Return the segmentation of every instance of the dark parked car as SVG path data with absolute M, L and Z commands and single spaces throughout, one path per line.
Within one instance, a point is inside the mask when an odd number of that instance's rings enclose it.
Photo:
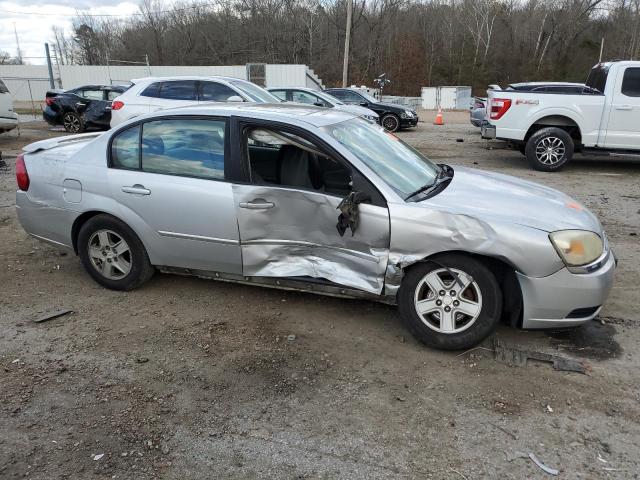
M 42 113 L 45 121 L 52 125 L 62 125 L 69 133 L 79 133 L 89 128 L 96 128 L 108 130 L 110 126 L 112 100 L 127 90 L 129 86 L 118 86 L 88 85 L 65 91 L 59 90 L 51 90 L 46 92 L 46 106 Z
M 331 88 L 324 91 L 346 104 L 363 106 L 373 111 L 379 115 L 380 119 L 380 123 L 386 130 L 394 132 L 401 129 L 415 127 L 418 122 L 418 116 L 415 111 L 402 105 L 381 102 L 363 91 L 349 88 Z

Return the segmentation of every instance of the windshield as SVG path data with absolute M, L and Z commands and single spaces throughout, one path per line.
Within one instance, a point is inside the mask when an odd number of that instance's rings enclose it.
M 320 98 L 333 105 L 344 105 L 344 103 L 335 97 L 320 91 L 315 91 L 315 90 L 312 92 Z
M 321 128 L 338 141 L 373 171 L 404 199 L 426 185 L 433 183 L 440 171 L 439 167 L 394 135 L 387 132 L 381 127 L 359 118 L 338 123 Z
M 250 82 L 239 80 L 232 80 L 230 83 L 237 88 L 241 90 L 254 101 L 260 103 L 281 103 L 281 100 L 276 97 L 266 90 Z

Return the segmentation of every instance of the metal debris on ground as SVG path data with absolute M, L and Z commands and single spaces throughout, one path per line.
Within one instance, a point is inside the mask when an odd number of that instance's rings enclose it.
M 32 321 L 35 323 L 40 323 L 54 319 L 74 312 L 70 309 L 63 309 L 61 310 L 56 311 L 49 313 L 48 313 Z
M 560 371 L 566 371 L 586 374 L 591 370 L 591 366 L 585 361 L 578 361 L 552 354 L 509 347 L 504 345 L 494 338 L 494 358 L 500 362 L 515 366 L 526 367 L 528 359 L 552 364 L 554 369 Z
M 529 458 L 540 468 L 547 473 L 555 476 L 559 474 L 559 470 L 549 467 L 544 464 L 538 459 L 534 453 L 529 453 Z

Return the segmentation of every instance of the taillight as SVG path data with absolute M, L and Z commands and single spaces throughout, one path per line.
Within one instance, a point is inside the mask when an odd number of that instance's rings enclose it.
M 483 108 L 485 107 L 484 103 L 476 100 L 474 104 L 474 108 Z
M 111 108 L 113 110 L 118 110 L 124 107 L 124 102 L 118 100 L 114 100 L 112 103 Z
M 490 104 L 491 108 L 490 109 L 490 119 L 497 120 L 501 118 L 509 109 L 512 103 L 511 99 L 504 99 L 494 98 L 496 99 L 491 99 Z
M 18 154 L 16 161 L 16 178 L 19 189 L 23 191 L 27 191 L 29 187 L 30 181 L 26 167 L 23 154 Z
M 53 105 L 54 101 L 54 97 L 46 97 L 45 101 L 48 106 L 49 106 Z

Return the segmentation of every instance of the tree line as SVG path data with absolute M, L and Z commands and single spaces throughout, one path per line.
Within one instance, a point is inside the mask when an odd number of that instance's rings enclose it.
M 453 85 L 471 85 L 478 94 L 489 84 L 539 80 L 556 81 L 584 81 L 589 68 L 598 61 L 604 38 L 603 60 L 640 58 L 640 0 L 354 0 L 349 78 L 349 83 L 371 85 L 374 78 L 383 73 L 392 81 L 384 91 L 390 94 L 417 96 L 422 86 Z M 144 61 L 147 54 L 151 65 L 226 65 L 252 63 L 303 63 L 312 67 L 328 86 L 340 85 L 346 18 L 346 0 L 217 0 L 163 4 L 161 0 L 143 0 L 139 7 L 139 14 L 125 19 L 104 18 L 80 14 L 73 20 L 73 32 L 67 33 L 54 27 L 54 41 L 61 63 L 104 64 L 109 60 Z

